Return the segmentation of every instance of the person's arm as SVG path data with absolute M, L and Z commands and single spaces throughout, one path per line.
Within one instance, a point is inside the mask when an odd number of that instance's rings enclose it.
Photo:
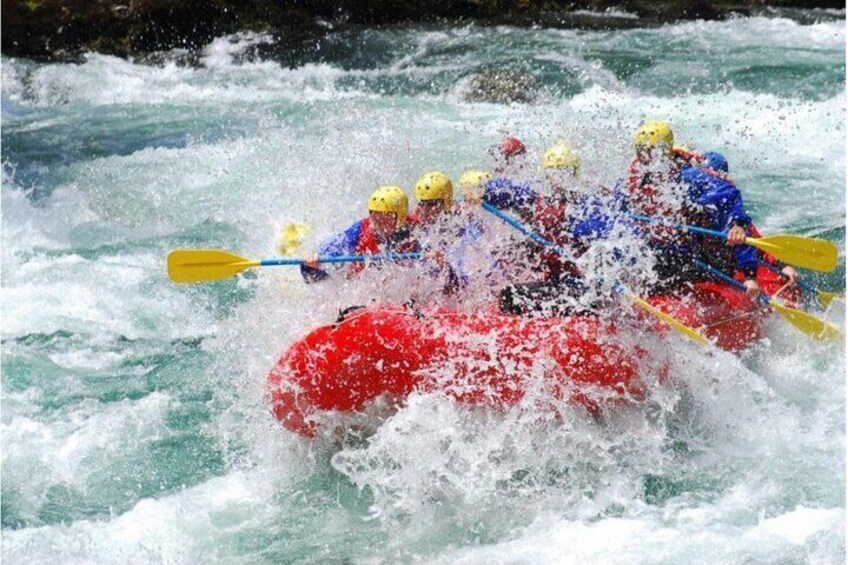
M 596 203 L 590 203 L 584 207 L 579 216 L 575 219 L 571 229 L 571 235 L 573 240 L 581 246 L 587 246 L 597 240 L 606 239 L 611 231 L 614 219 L 607 213 Z
M 355 250 L 360 237 L 362 226 L 362 219 L 353 224 L 344 232 L 339 234 L 320 249 L 319 255 L 334 257 L 352 254 Z M 320 268 L 317 264 L 308 265 L 305 263 L 301 265 L 301 273 L 306 283 L 313 283 L 322 281 L 326 279 L 331 275 L 325 270 Z M 307 256 L 307 259 L 315 259 L 315 256 Z
M 726 217 L 724 228 L 727 232 L 728 245 L 734 245 L 738 246 L 744 244 L 747 233 L 747 229 L 751 224 L 751 217 L 745 212 L 740 191 L 735 187 L 731 187 L 732 189 L 723 194 L 719 204 L 722 209 L 722 216 Z
M 624 228 L 636 237 L 644 237 L 639 224 L 626 216 L 626 204 L 617 184 L 612 194 L 607 198 L 603 200 L 591 197 L 586 199 L 583 203 L 580 212 L 576 217 L 571 229 L 571 237 L 582 244 L 587 245 L 596 240 L 608 238 L 614 227 Z
M 603 201 L 592 198 L 584 207 L 580 217 L 574 221 L 570 232 L 575 245 L 575 250 L 578 256 L 586 252 L 597 241 L 609 239 L 614 232 L 621 235 L 628 232 L 636 239 L 641 239 L 645 237 L 640 225 L 624 215 L 620 214 L 619 204 L 613 198 Z M 627 256 L 626 251 L 617 243 L 609 251 L 611 258 L 616 261 L 624 261 Z M 614 239 L 620 243 L 624 243 L 620 236 Z
M 751 217 L 746 212 L 740 190 L 735 186 L 727 182 L 719 193 L 718 204 L 726 218 L 726 222 L 725 229 L 730 230 L 734 228 L 741 228 L 745 231 L 751 225 L 752 221 Z
M 696 167 L 689 166 L 682 169 L 681 174 L 681 181 L 688 185 L 688 193 L 690 198 L 700 203 L 710 188 L 710 181 L 712 177 L 702 170 Z
M 514 183 L 508 179 L 502 178 L 497 178 L 488 182 L 484 191 L 483 201 L 501 210 L 513 210 L 523 217 L 531 217 L 538 195 L 528 186 L 521 185 Z
M 689 185 L 690 194 L 694 200 L 703 206 L 703 210 L 708 214 L 712 229 L 727 231 L 727 245 L 736 246 L 743 244 L 752 220 L 745 210 L 741 192 L 736 186 L 726 179 L 713 176 L 702 170 L 694 167 L 690 167 L 683 170 L 683 178 Z
M 744 227 L 738 224 L 733 226 L 728 232 L 728 245 L 733 245 L 733 251 L 736 269 L 743 274 L 745 279 L 743 283 L 749 296 L 755 297 L 761 292 L 757 280 L 757 274 L 761 252 L 752 246 L 744 244 L 744 238 L 751 235 L 751 231 L 755 231 L 749 221 Z M 732 240 L 734 232 L 741 232 L 741 244 L 733 244 Z
M 736 268 L 745 273 L 746 279 L 753 278 L 755 279 L 759 261 L 760 251 L 756 248 L 752 246 L 743 244 L 734 246 L 733 251 L 736 261 Z
M 770 265 L 785 276 L 788 280 L 790 286 L 794 286 L 801 277 L 795 268 L 771 256 L 760 250 L 758 250 L 757 255 L 758 260 L 760 260 Z

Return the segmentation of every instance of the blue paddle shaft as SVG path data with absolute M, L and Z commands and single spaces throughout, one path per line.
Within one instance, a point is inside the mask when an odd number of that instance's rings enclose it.
M 719 279 L 744 292 L 747 290 L 745 285 L 736 280 L 708 264 L 696 259 L 692 259 L 693 263 L 700 268 L 711 274 Z M 759 294 L 758 298 L 765 304 L 768 305 L 770 300 L 762 294 Z
M 528 229 L 518 221 L 489 204 L 483 201 L 482 207 L 486 210 L 536 242 L 544 246 L 553 250 L 559 254 L 567 256 L 569 255 L 564 249 L 555 245 L 555 244 L 536 233 Z
M 534 241 L 544 246 L 553 250 L 561 255 L 565 255 L 567 251 L 525 227 L 520 222 L 489 204 L 484 202 L 482 206 L 484 209 L 529 237 Z M 630 292 L 619 283 L 615 282 L 613 288 L 616 292 L 624 294 Z
M 626 213 L 627 216 L 634 219 L 644 221 L 663 224 L 700 234 L 723 238 L 727 238 L 727 233 L 689 225 L 673 222 L 664 218 L 660 218 L 642 215 L 638 214 Z
M 329 256 L 319 257 L 317 262 L 322 263 L 376 262 L 387 261 L 417 260 L 421 258 L 421 253 L 395 253 L 397 254 L 367 255 Z M 304 263 L 304 259 L 287 258 L 276 258 L 264 259 L 260 261 L 260 266 L 299 265 Z

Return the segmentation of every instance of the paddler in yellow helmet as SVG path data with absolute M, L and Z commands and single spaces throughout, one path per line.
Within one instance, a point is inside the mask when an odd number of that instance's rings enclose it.
M 420 177 L 414 187 L 414 195 L 418 201 L 410 226 L 416 239 L 429 260 L 431 276 L 435 278 L 445 277 L 445 282 L 442 288 L 444 293 L 452 294 L 461 286 L 461 282 L 448 260 L 448 256 L 455 243 L 455 216 L 453 183 L 447 175 L 440 171 L 430 171 Z
M 571 232 L 576 216 L 580 211 L 584 195 L 580 189 L 579 176 L 581 165 L 580 156 L 569 141 L 562 141 L 546 149 L 542 159 L 542 167 L 548 194 L 542 196 L 531 189 L 525 189 L 526 194 L 515 194 L 515 202 L 529 207 L 522 215 L 531 219 L 531 224 L 534 230 L 546 239 L 563 248 L 570 248 L 576 244 Z M 540 271 L 545 282 L 558 286 L 565 277 L 579 277 L 579 272 L 573 264 L 554 252 L 539 248 Z
M 581 161 L 580 156 L 569 142 L 563 141 L 548 148 L 543 155 L 542 164 L 546 182 L 550 190 L 550 195 L 556 198 L 572 201 L 580 192 L 578 181 L 580 175 Z
M 543 169 L 545 182 L 548 187 L 547 194 L 543 195 L 528 186 L 516 185 L 502 191 L 496 182 L 487 184 L 484 199 L 487 203 L 497 208 L 514 213 L 539 230 L 541 234 L 556 243 L 561 239 L 553 233 L 565 229 L 570 212 L 569 205 L 581 199 L 582 193 L 579 182 L 579 176 L 581 163 L 579 155 L 570 142 L 562 141 L 548 148 L 543 155 L 541 164 Z
M 452 212 L 453 204 L 453 185 L 449 177 L 441 171 L 432 171 L 420 176 L 414 187 L 414 195 L 418 201 L 412 223 L 414 227 L 431 228 L 448 214 Z
M 484 232 L 482 223 L 476 220 L 473 213 L 481 201 L 512 214 L 529 227 L 564 248 L 573 244 L 569 231 L 574 223 L 570 215 L 573 211 L 568 205 L 572 202 L 582 211 L 584 196 L 580 194 L 579 173 L 581 164 L 579 155 L 569 142 L 563 141 L 547 149 L 542 158 L 545 180 L 550 187 L 547 195 L 542 195 L 528 185 L 516 183 L 501 177 L 495 177 L 486 171 L 469 170 L 462 175 L 461 184 L 465 198 L 461 209 L 466 213 L 466 238 Z M 536 309 L 540 302 L 554 300 L 562 293 L 560 286 L 566 276 L 579 277 L 576 267 L 570 269 L 570 264 L 551 251 L 546 253 L 537 243 L 522 238 L 516 242 L 502 240 L 496 250 L 491 250 L 491 255 L 496 256 L 495 266 L 502 280 L 530 279 L 534 282 L 507 286 L 501 294 L 501 305 L 503 312 L 522 313 Z M 555 307 L 545 310 L 550 314 L 558 311 Z
M 481 206 L 488 183 L 495 178 L 492 172 L 479 169 L 468 169 L 461 174 L 459 183 L 462 198 L 455 206 L 458 227 L 455 231 L 457 242 L 454 263 L 455 271 L 461 274 L 460 280 L 468 285 L 482 285 L 489 289 L 500 287 L 510 275 L 507 268 L 516 254 L 521 254 L 526 247 L 522 239 L 517 245 L 514 241 L 512 230 L 488 237 L 484 236 L 489 230 L 489 215 L 482 210 Z
M 676 146 L 674 134 L 668 122 L 657 120 L 649 120 L 641 123 L 635 133 L 633 143 L 635 154 L 630 166 L 628 179 L 625 189 L 628 198 L 641 209 L 648 215 L 662 211 L 674 204 L 661 197 L 671 190 L 670 185 L 681 182 L 681 170 L 687 166 L 696 166 L 703 163 L 703 156 L 682 146 Z
M 493 199 L 494 205 L 506 203 L 508 207 L 528 219 L 528 225 L 545 239 L 570 252 L 569 257 L 534 243 L 530 256 L 535 280 L 507 286 L 501 291 L 499 303 L 503 312 L 522 314 L 533 312 L 545 315 L 564 315 L 587 308 L 581 301 L 586 289 L 582 273 L 573 260 L 583 255 L 593 241 L 607 237 L 612 225 L 612 219 L 605 214 L 606 206 L 598 197 L 599 190 L 586 190 L 585 184 L 580 178 L 581 158 L 574 146 L 568 141 L 562 141 L 546 149 L 541 161 L 547 191 L 544 195 L 526 187 L 513 192 L 510 199 Z
M 354 223 L 346 230 L 325 244 L 318 253 L 305 254 L 301 272 L 306 282 L 316 282 L 326 279 L 330 274 L 319 267 L 318 256 L 371 255 L 390 253 L 406 253 L 419 251 L 419 244 L 411 238 L 408 226 L 411 219 L 408 213 L 409 204 L 407 194 L 398 186 L 380 186 L 370 195 L 367 206 L 368 216 Z M 356 275 L 363 269 L 366 263 L 348 263 L 348 275 Z
M 690 215 L 695 211 L 687 203 L 686 191 L 680 176 L 684 167 L 702 161 L 701 156 L 684 148 L 675 145 L 675 137 L 670 123 L 660 120 L 646 120 L 639 124 L 633 137 L 634 156 L 629 167 L 629 173 L 626 182 L 619 181 L 617 188 L 629 213 L 665 218 L 680 223 L 691 223 L 695 219 Z M 668 226 L 645 224 L 642 228 L 649 237 L 649 241 L 662 247 L 676 244 L 690 236 L 682 234 Z M 682 268 L 688 269 L 687 265 L 680 265 L 676 259 L 665 261 L 665 257 L 673 256 L 663 252 L 662 264 L 670 263 L 663 271 L 669 271 L 668 278 L 674 276 L 674 272 Z
M 718 263 L 726 270 L 736 265 L 744 272 L 746 292 L 752 297 L 758 295 L 756 253 L 743 244 L 752 219 L 744 211 L 740 192 L 734 185 L 718 178 L 719 174 L 711 170 L 709 157 L 675 144 L 675 137 L 669 122 L 650 120 L 640 124 L 634 136 L 635 156 L 630 166 L 627 182 L 620 181 L 617 188 L 624 208 L 630 213 L 726 232 L 728 248 L 705 236 L 654 222 L 637 221 L 654 253 L 656 281 L 652 288 L 656 292 L 675 291 L 699 281 L 710 279 L 710 275 L 692 262 L 693 258 L 714 264 Z
M 455 206 L 456 214 L 459 225 L 457 232 L 459 236 L 466 240 L 478 240 L 484 231 L 480 214 L 483 197 L 487 183 L 494 178 L 493 174 L 483 170 L 472 169 L 464 171 L 460 178 L 460 186 L 463 198 Z
M 463 172 L 459 182 L 462 194 L 462 200 L 460 205 L 463 210 L 475 208 L 479 206 L 482 202 L 484 193 L 487 183 L 494 178 L 491 172 L 477 169 L 471 169 Z

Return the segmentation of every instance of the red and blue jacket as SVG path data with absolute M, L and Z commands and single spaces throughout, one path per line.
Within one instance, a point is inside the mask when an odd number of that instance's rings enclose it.
M 404 227 L 399 229 L 385 242 L 380 242 L 374 233 L 371 224 L 370 216 L 353 223 L 347 230 L 332 239 L 319 249 L 319 255 L 335 257 L 349 255 L 372 255 L 388 253 L 410 253 L 419 251 L 419 244 L 411 238 L 409 230 Z M 306 283 L 318 282 L 324 280 L 330 276 L 326 270 L 319 268 L 312 268 L 301 264 L 301 273 Z M 348 264 L 348 276 L 354 276 L 359 274 L 365 266 L 364 262 Z M 414 222 L 414 218 L 411 214 L 407 220 Z
M 606 207 L 599 199 L 585 196 L 574 200 L 542 196 L 528 186 L 519 184 L 504 178 L 497 178 L 488 183 L 484 192 L 483 200 L 497 209 L 513 211 L 538 234 L 559 247 L 573 250 L 575 259 L 584 252 L 591 241 L 607 237 L 613 225 L 612 219 L 605 213 Z M 553 282 L 566 278 L 579 278 L 580 272 L 576 265 L 567 258 L 561 257 L 556 251 L 548 249 L 539 250 L 544 279 Z

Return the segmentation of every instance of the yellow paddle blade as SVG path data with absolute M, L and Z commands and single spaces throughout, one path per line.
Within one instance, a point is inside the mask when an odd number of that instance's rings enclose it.
M 803 311 L 787 307 L 772 299 L 768 304 L 777 311 L 784 319 L 809 336 L 818 341 L 835 340 L 842 340 L 842 333 L 838 327 L 831 323 L 816 317 Z
M 304 240 L 306 236 L 311 230 L 311 226 L 304 223 L 289 223 L 281 228 L 278 249 L 283 256 L 293 256 Z
M 832 271 L 836 268 L 838 257 L 838 251 L 836 245 L 831 241 L 788 234 L 779 234 L 760 238 L 746 238 L 745 242 L 772 255 L 785 263 L 817 271 L 828 272 Z
M 707 338 L 697 331 L 683 324 L 664 312 L 655 307 L 643 299 L 627 292 L 626 296 L 635 302 L 639 307 L 669 324 L 672 328 L 699 343 L 707 345 L 712 343 Z
M 173 282 L 186 283 L 214 281 L 228 278 L 250 267 L 259 266 L 261 261 L 253 261 L 222 250 L 195 250 L 180 249 L 172 251 L 168 256 L 167 263 L 169 277 Z
M 834 299 L 845 299 L 845 293 L 830 292 L 818 290 L 817 293 L 818 298 L 821 304 L 826 309 Z

